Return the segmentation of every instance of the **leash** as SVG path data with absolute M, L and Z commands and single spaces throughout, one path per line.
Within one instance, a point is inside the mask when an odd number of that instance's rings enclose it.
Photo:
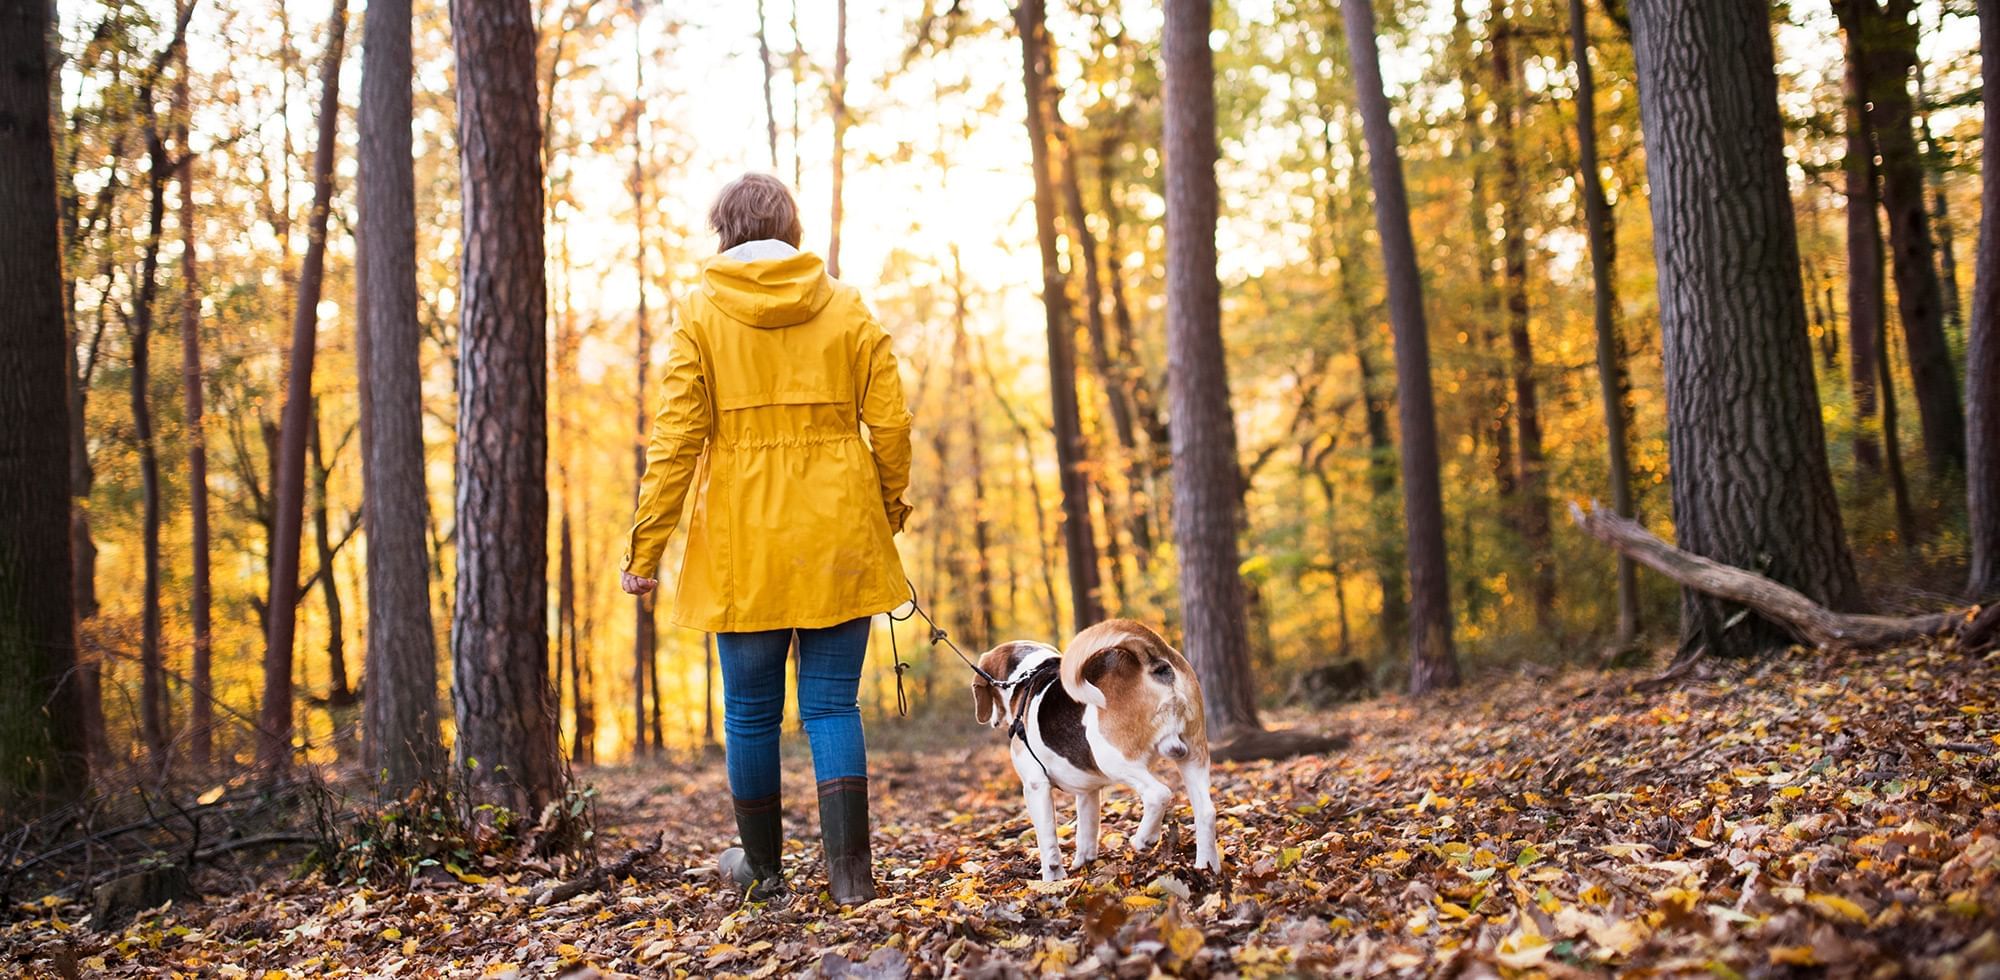
M 912 667 L 901 658 L 895 625 L 920 616 L 929 628 L 929 642 L 934 646 L 941 643 L 950 649 L 970 670 L 999 691 L 1004 703 L 1014 688 L 1029 682 L 1042 673 L 1040 669 L 1010 680 L 998 679 L 982 668 L 951 640 L 949 635 L 922 606 L 913 582 L 906 577 L 906 584 L 910 589 L 909 611 L 898 617 L 893 609 L 887 613 L 896 681 L 899 716 L 909 717 L 908 702 L 904 684 L 904 674 Z M 1052 784 L 1054 780 L 1047 767 L 1029 741 L 1023 719 L 1016 714 L 1008 730 L 1008 739 L 1018 738 Z

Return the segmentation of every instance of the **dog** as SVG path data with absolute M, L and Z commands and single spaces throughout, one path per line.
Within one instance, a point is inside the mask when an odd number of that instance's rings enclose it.
M 1072 870 L 1098 857 L 1102 789 L 1117 783 L 1135 788 L 1144 804 L 1141 824 L 1130 839 L 1135 851 L 1148 851 L 1157 842 L 1173 790 L 1152 772 L 1155 763 L 1168 762 L 1179 768 L 1194 813 L 1197 867 L 1219 871 L 1222 863 L 1216 840 L 1216 812 L 1210 792 L 1210 757 L 1199 681 L 1187 659 L 1150 628 L 1131 620 L 1112 620 L 1083 629 L 1064 651 L 1031 640 L 1002 643 L 978 658 L 983 675 L 972 684 L 976 721 L 1008 732 L 1013 765 L 1021 781 L 1037 840 L 1043 881 L 1060 880 L 1065 874 L 1056 835 L 1053 789 L 1059 788 L 1077 797 L 1078 814 Z

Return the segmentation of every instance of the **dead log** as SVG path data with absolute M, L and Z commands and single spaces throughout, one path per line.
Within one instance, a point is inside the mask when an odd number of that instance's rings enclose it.
M 1211 760 L 1218 762 L 1242 762 L 1266 760 L 1282 760 L 1304 755 L 1324 753 L 1345 747 L 1349 740 L 1345 735 L 1329 735 L 1297 730 L 1248 729 L 1237 733 L 1225 733 L 1225 737 L 1211 745 Z
M 1825 650 L 1876 650 L 1930 640 L 1953 638 L 1977 642 L 1979 631 L 1968 627 L 1984 617 L 1977 606 L 1915 616 L 1901 617 L 1831 611 L 1797 591 L 1761 575 L 1684 551 L 1662 540 L 1635 521 L 1592 504 L 1588 512 L 1574 503 L 1569 506 L 1574 520 L 1582 530 L 1626 556 L 1685 587 L 1744 606 L 1792 632 L 1803 643 Z

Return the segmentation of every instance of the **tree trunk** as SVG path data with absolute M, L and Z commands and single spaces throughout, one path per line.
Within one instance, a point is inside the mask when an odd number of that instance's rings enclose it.
M 1013 12 L 1022 49 L 1026 118 L 1035 190 L 1036 227 L 1041 261 L 1053 414 L 1062 491 L 1063 525 L 1076 630 L 1103 620 L 1097 546 L 1091 520 L 1086 448 L 1083 439 L 1076 387 L 1075 344 L 1064 275 L 1059 265 L 1054 188 L 1048 129 L 1047 44 L 1043 0 L 1020 0 Z
M 533 19 L 528 0 L 453 0 L 451 18 L 456 48 L 464 239 L 462 266 L 457 454 L 457 579 L 452 638 L 458 757 L 480 797 L 531 816 L 559 795 L 564 776 L 546 669 L 547 544 L 545 312 L 542 183 Z
M 346 0 L 334 0 L 328 44 L 321 66 L 321 91 L 313 169 L 314 196 L 308 219 L 308 243 L 297 285 L 286 394 L 280 429 L 281 441 L 272 480 L 275 500 L 262 705 L 259 717 L 258 764 L 268 769 L 282 769 L 290 765 L 293 733 L 293 657 L 303 516 L 307 431 L 311 423 L 312 381 L 317 329 L 317 313 L 324 273 L 326 228 L 330 206 L 339 109 L 338 87 L 346 24 Z
M 1039 568 L 1049 633 L 1060 632 L 1060 612 L 1054 581 L 1053 558 L 1046 519 L 1047 511 L 1034 468 L 1036 451 L 1033 433 L 1004 394 L 996 376 L 990 359 L 982 343 L 980 353 L 987 390 L 994 403 L 999 406 L 1020 442 L 1021 480 L 1027 487 L 1030 501 L 1030 511 L 1035 521 L 1035 536 L 1039 553 Z M 1014 581 L 1011 564 L 1007 576 L 1011 591 Z M 1014 553 L 1012 549 L 1006 549 L 1010 562 Z
M 172 168 L 156 115 L 150 79 L 140 90 L 149 165 L 147 184 L 148 224 L 136 293 L 128 321 L 130 349 L 130 406 L 141 479 L 142 521 L 141 714 L 141 730 L 155 774 L 165 773 L 169 763 L 168 699 L 161 641 L 160 523 L 161 499 L 160 473 L 151 408 L 150 351 L 156 307 L 159 257 L 163 231 L 166 184 Z
M 1881 447 L 1872 428 L 1877 412 L 1877 363 L 1886 315 L 1873 137 L 1865 121 L 1866 84 L 1857 31 L 1846 31 L 1844 180 L 1848 270 L 1847 291 L 1849 322 L 1849 383 L 1855 414 L 1853 453 L 1858 467 L 1865 473 L 1879 473 L 1882 467 Z
M 14 121 L 0 128 L 0 323 L 0 415 L 9 420 L 0 427 L 0 800 L 10 813 L 26 813 L 28 799 L 61 802 L 80 797 L 88 788 L 89 770 L 77 660 L 73 581 L 51 571 L 70 567 L 68 485 L 58 476 L 71 473 L 67 351 L 53 133 L 49 125 L 52 78 L 47 43 L 52 3 L 22 3 L 0 12 L 0 46 L 7 69 L 0 73 L 0 116 Z
M 594 765 L 595 731 L 594 702 L 591 667 L 578 642 L 572 528 L 567 506 L 562 516 L 559 535 L 558 626 L 559 648 L 566 650 L 572 696 L 574 726 L 570 759 L 577 765 Z
M 359 328 L 366 352 L 359 367 L 365 381 L 363 467 L 368 611 L 363 726 L 369 772 L 381 774 L 383 795 L 399 797 L 443 776 L 444 756 L 439 734 L 436 651 L 425 540 L 430 514 L 425 473 L 417 288 L 412 141 L 412 0 L 371 0 L 365 16 L 359 151 L 360 236 L 357 261 Z
M 1981 217 L 1971 318 L 1969 325 L 1966 379 L 1968 410 L 1967 455 L 1971 550 L 1969 592 L 1977 599 L 2000 593 L 2000 171 L 1981 155 Z M 1981 61 L 1984 133 L 2000 132 L 2000 57 L 1988 56 Z M 1982 51 L 2000 53 L 2000 0 L 1980 0 L 1978 8 Z
M 1464 100 L 1461 155 L 1470 171 L 1470 208 L 1473 236 L 1472 255 L 1476 267 L 1477 325 L 1465 331 L 1478 342 L 1476 361 L 1481 365 L 1480 376 L 1473 386 L 1480 397 L 1472 440 L 1475 454 L 1481 437 L 1491 446 L 1490 469 L 1502 519 L 1521 510 L 1518 473 L 1514 457 L 1513 407 L 1508 366 L 1500 351 L 1495 325 L 1503 321 L 1501 291 L 1494 282 L 1493 268 L 1498 262 L 1492 246 L 1494 236 L 1483 146 L 1482 105 L 1473 98 L 1477 87 L 1477 62 L 1471 51 L 1470 21 L 1461 0 L 1454 0 L 1453 58 L 1463 63 L 1458 77 Z M 1472 559 L 1471 513 L 1466 514 L 1461 573 L 1468 616 L 1476 618 L 1489 591 Z M 1510 527 L 1505 535 L 1518 533 Z
M 1390 656 L 1409 627 L 1409 611 L 1405 594 L 1403 550 L 1395 541 L 1394 524 L 1398 510 L 1396 478 L 1397 455 L 1391 436 L 1388 418 L 1393 392 L 1383 392 L 1370 351 L 1368 324 L 1355 297 L 1348 263 L 1354 259 L 1336 244 L 1335 265 L 1336 296 L 1350 328 L 1368 447 L 1366 480 L 1370 493 L 1372 563 L 1382 600 L 1378 623 L 1381 651 Z M 1343 230 L 1335 228 L 1336 242 L 1347 239 Z M 1386 534 L 1380 528 L 1385 522 L 1390 526 Z
M 315 394 L 312 407 L 312 424 L 308 431 L 309 445 L 310 490 L 318 568 L 316 579 L 321 590 L 327 618 L 327 650 L 329 666 L 329 683 L 328 706 L 335 708 L 351 706 L 354 700 L 345 658 L 343 607 L 333 567 L 337 552 L 328 514 L 327 487 L 330 468 L 324 448 L 318 398 Z M 337 460 L 338 446 L 333 453 Z
M 1878 321 L 1877 346 L 1877 381 L 1880 391 L 1885 456 L 1900 544 L 1907 551 L 1915 551 L 1918 529 L 1901 457 L 1896 389 L 1890 364 L 1892 356 L 1885 322 Z
M 1494 11 L 1491 62 L 1497 111 L 1495 146 L 1500 162 L 1500 199 L 1506 321 L 1510 347 L 1519 490 L 1519 528 L 1528 553 L 1529 585 L 1538 629 L 1545 632 L 1555 628 L 1555 567 L 1552 547 L 1547 483 L 1527 294 L 1528 244 L 1522 205 L 1526 197 L 1516 136 L 1521 123 L 1513 41 L 1514 28 L 1503 5 Z
M 1843 25 L 1857 41 L 1851 50 L 1861 59 L 1867 118 L 1881 162 L 1879 172 L 1881 200 L 1887 214 L 1899 317 L 1903 323 L 1928 466 L 1935 476 L 1964 467 L 1964 431 L 1949 348 L 1942 326 L 1943 305 L 1928 217 L 1923 160 L 1913 132 L 1914 110 L 1908 83 L 1917 58 L 1918 27 L 1912 18 L 1915 0 L 1888 0 L 1887 7 L 1878 6 L 1878 0 L 1842 0 L 1834 5 Z
M 1630 480 L 1627 392 L 1628 382 L 1624 351 L 1615 319 L 1615 223 L 1602 186 L 1597 142 L 1594 68 L 1590 65 L 1586 9 L 1583 0 L 1569 0 L 1569 23 L 1573 61 L 1579 81 L 1576 102 L 1580 176 L 1593 281 L 1593 315 L 1599 383 L 1605 420 L 1609 471 L 1614 512 L 1629 519 L 1635 515 Z M 1634 639 L 1640 626 L 1635 567 L 1630 559 L 1621 555 L 1617 562 L 1617 643 L 1628 644 Z
M 1394 334 L 1410 590 L 1411 693 L 1417 695 L 1459 684 L 1459 670 L 1453 641 L 1434 406 L 1429 360 L 1429 341 L 1397 140 L 1381 80 L 1372 0 L 1343 0 L 1342 7 L 1359 107 L 1366 139 L 1378 232 L 1382 245 L 1391 323 Z
M 200 340 L 201 289 L 198 278 L 195 229 L 197 217 L 193 199 L 194 156 L 190 146 L 188 73 L 184 46 L 173 93 L 177 148 L 182 156 L 179 177 L 178 215 L 182 233 L 181 274 L 183 287 L 180 324 L 184 405 L 183 425 L 187 440 L 191 570 L 189 609 L 192 643 L 189 737 L 192 762 L 199 770 L 210 766 L 213 750 L 213 713 L 210 542 L 206 447 L 204 429 L 203 367 Z
M 1683 549 L 1726 564 L 1760 569 L 1827 606 L 1852 608 L 1860 598 L 1828 471 L 1803 303 L 1793 214 L 1787 181 L 1767 4 L 1655 0 L 1632 9 L 1645 147 L 1656 239 L 1675 524 Z M 1703 593 L 1683 590 L 1683 640 L 1724 656 L 1749 653 L 1789 642 L 1785 632 L 1763 620 L 1731 621 L 1735 609 Z
M 789 22 L 792 46 L 788 54 L 788 70 L 791 86 L 791 146 L 794 177 L 792 187 L 795 194 L 803 194 L 804 188 L 802 180 L 800 98 L 803 87 L 801 36 L 799 18 L 798 0 L 791 0 Z
M 845 139 L 849 121 L 846 99 L 846 76 L 848 64 L 847 31 L 847 0 L 836 0 L 836 41 L 833 82 L 830 90 L 832 123 L 831 181 L 831 209 L 828 246 L 826 259 L 827 275 L 839 279 L 843 204 Z
M 1147 547 L 1139 549 L 1139 560 L 1142 570 L 1150 565 L 1154 526 L 1164 523 L 1162 497 L 1157 491 L 1157 477 L 1167 469 L 1170 451 L 1169 429 L 1154 396 L 1154 390 L 1136 350 L 1134 324 L 1124 290 L 1123 257 L 1119 240 L 1120 211 L 1114 189 L 1113 147 L 1119 142 L 1109 135 L 1100 150 L 1099 198 L 1106 225 L 1105 260 L 1119 368 L 1118 384 L 1125 388 L 1127 400 L 1146 436 L 1146 457 L 1134 459 L 1134 468 L 1142 482 L 1131 490 L 1145 499 L 1134 502 L 1135 519 L 1145 520 Z
M 970 334 L 968 328 L 969 315 L 964 273 L 958 246 L 954 242 L 951 246 L 953 303 L 953 389 L 968 399 L 961 421 L 967 456 L 967 468 L 972 492 L 974 605 L 972 646 L 981 649 L 989 648 L 995 635 L 995 613 L 991 561 L 991 520 L 984 460 L 984 443 L 978 402 L 971 397 L 976 390 L 972 370 Z
M 1127 476 L 1126 522 L 1135 550 L 1143 556 L 1152 550 L 1151 529 L 1143 496 L 1144 467 L 1138 451 L 1135 420 L 1125 373 L 1116 368 L 1104 316 L 1104 291 L 1099 270 L 1097 241 L 1090 229 L 1080 181 L 1082 159 L 1055 102 L 1050 103 L 1050 116 L 1057 142 L 1064 150 L 1062 177 L 1064 199 L 1077 253 L 1071 267 L 1081 267 L 1084 273 L 1086 328 L 1094 371 L 1102 388 Z M 1117 534 L 1107 521 L 1107 545 L 1115 544 Z M 1109 519 L 1109 493 L 1102 495 Z M 1114 557 L 1114 572 L 1120 566 Z
M 1944 175 L 1951 167 L 1949 156 L 1940 149 L 1931 127 L 1931 107 L 1926 88 L 1924 63 L 1917 61 L 1914 66 L 1916 126 L 1922 152 L 1923 173 L 1934 207 L 1930 214 L 1930 222 L 1937 232 L 1936 254 L 1940 276 L 1941 324 L 1947 339 L 1963 330 L 1963 311 L 1960 304 L 1958 267 L 1954 233 Z
M 768 37 L 764 0 L 756 0 L 758 50 L 762 72 L 762 94 L 767 120 L 767 133 L 770 165 L 774 174 L 778 168 L 778 129 L 773 98 L 773 68 Z
M 192 5 L 180 5 L 174 32 L 165 50 L 155 59 L 137 93 L 148 159 L 147 196 L 147 230 L 135 296 L 128 319 L 130 346 L 130 394 L 134 435 L 141 473 L 142 512 L 142 616 L 140 658 L 142 666 L 141 727 L 156 774 L 165 773 L 169 760 L 169 712 L 162 644 L 160 560 L 161 483 L 156 441 L 151 411 L 150 350 L 156 314 L 159 263 L 166 203 L 166 185 L 175 166 L 171 162 L 158 117 L 154 88 L 161 74 L 183 47 Z
M 1207 717 L 1223 733 L 1261 730 L 1250 663 L 1245 585 L 1239 572 L 1238 536 L 1242 482 L 1221 331 L 1215 238 L 1218 207 L 1215 168 L 1217 153 L 1213 63 L 1209 42 L 1212 19 L 1211 0 L 1167 0 L 1162 45 L 1167 262 L 1166 273 L 1169 403 L 1173 460 L 1174 534 L 1177 551 L 1184 647 L 1201 680 Z
M 713 633 L 704 635 L 703 704 L 703 745 L 711 747 L 716 745 L 714 717 L 714 677 L 716 662 L 718 655 L 718 644 Z
M 632 142 L 633 158 L 631 179 L 637 252 L 635 263 L 637 286 L 635 373 L 636 377 L 634 461 L 635 500 L 643 481 L 649 420 L 650 366 L 653 342 L 649 315 L 646 220 L 643 120 L 645 104 L 636 98 L 633 107 Z M 650 753 L 647 722 L 648 684 L 658 643 L 656 593 L 636 598 L 633 658 L 634 729 L 634 755 L 642 757 Z M 639 99 L 643 98 L 644 60 L 634 35 L 635 75 L 639 81 Z M 659 693 L 655 687 L 650 693 L 656 703 Z

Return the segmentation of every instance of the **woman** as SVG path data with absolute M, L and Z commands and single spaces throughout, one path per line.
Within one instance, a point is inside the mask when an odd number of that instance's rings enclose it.
M 681 301 L 622 579 L 624 591 L 641 596 L 655 589 L 658 563 L 692 485 L 695 497 L 672 621 L 716 635 L 724 683 L 727 771 L 742 846 L 723 854 L 724 871 L 756 901 L 782 896 L 779 743 L 788 650 L 797 637 L 800 715 L 812 750 L 830 895 L 842 906 L 873 899 L 865 750 L 856 693 L 873 615 L 896 608 L 909 594 L 893 538 L 907 520 L 911 422 L 889 338 L 852 287 L 828 277 L 818 256 L 798 250 L 802 232 L 794 199 L 777 178 L 750 173 L 724 187 L 708 214 L 722 252 L 702 265 L 699 284 Z

